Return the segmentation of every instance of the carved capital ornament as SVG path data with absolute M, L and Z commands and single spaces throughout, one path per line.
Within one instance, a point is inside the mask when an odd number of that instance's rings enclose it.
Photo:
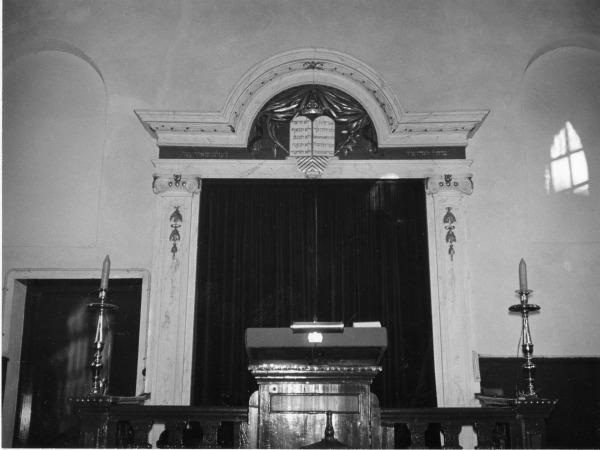
M 436 196 L 454 196 L 469 195 L 473 193 L 473 184 L 471 175 L 464 175 L 456 176 L 447 173 L 433 176 L 428 178 L 426 184 L 426 193 Z M 454 207 L 446 204 L 441 226 L 444 233 L 444 239 L 448 247 L 448 254 L 452 262 L 456 253 L 456 246 L 457 238 L 455 233 L 457 218 L 457 212 Z
M 429 177 L 427 180 L 426 189 L 428 194 L 448 193 L 453 192 L 468 195 L 472 194 L 473 190 L 473 184 L 471 174 L 467 175 L 455 176 L 451 174 L 445 174 Z
M 183 176 L 180 174 L 174 174 L 170 176 L 154 175 L 152 187 L 155 194 L 161 194 L 169 192 L 176 192 L 194 194 L 199 194 L 202 180 L 198 177 L 190 176 Z

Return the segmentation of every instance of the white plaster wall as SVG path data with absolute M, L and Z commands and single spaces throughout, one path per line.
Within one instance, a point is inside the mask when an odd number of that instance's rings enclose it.
M 72 54 L 55 51 L 45 51 L 24 56 L 5 71 L 3 162 L 4 166 L 4 246 L 90 247 L 96 242 L 100 177 L 105 126 L 105 102 L 103 85 L 97 74 L 88 64 Z
M 519 259 L 524 256 L 528 264 L 529 287 L 535 291 L 530 301 L 542 306 L 541 313 L 533 315 L 530 322 L 536 355 L 598 355 L 600 347 L 600 330 L 597 324 L 600 313 L 598 267 L 600 260 L 600 124 L 600 51 L 568 46 L 548 51 L 533 61 L 516 84 L 497 132 L 503 135 L 486 143 L 486 136 L 493 133 L 494 116 L 476 139 L 484 149 L 475 159 L 474 170 L 477 175 L 477 186 L 471 204 L 472 288 L 476 300 L 475 311 L 478 351 L 487 354 L 515 355 L 517 351 L 520 319 L 506 311 L 507 306 L 516 302 L 516 296 L 511 294 L 518 286 L 517 268 Z M 568 121 L 580 138 L 587 163 L 589 179 L 589 195 L 577 195 L 571 192 L 554 192 L 551 179 L 549 191 L 546 186 L 546 169 L 550 164 L 554 138 L 565 126 Z
M 475 191 L 467 201 L 470 212 L 467 242 L 457 242 L 457 252 L 468 252 L 477 352 L 505 356 L 515 354 L 520 320 L 507 314 L 507 307 L 515 302 L 518 260 L 524 256 L 529 264 L 530 285 L 543 312 L 531 320 L 537 355 L 599 355 L 600 336 L 594 319 L 600 315 L 598 264 L 600 260 L 599 202 L 598 65 L 600 6 L 596 0 L 508 2 L 500 1 L 231 1 L 133 0 L 121 1 L 4 1 L 4 66 L 5 96 L 4 131 L 3 274 L 14 268 L 99 268 L 104 255 L 109 252 L 114 267 L 151 269 L 154 201 L 151 161 L 158 150 L 133 113 L 134 108 L 219 111 L 233 85 L 253 65 L 280 52 L 296 48 L 325 47 L 350 54 L 377 70 L 395 91 L 406 111 L 474 109 L 493 110 L 469 146 L 468 156 L 474 159 Z M 58 143 L 49 145 L 45 154 L 19 151 L 17 144 L 33 138 L 39 143 L 50 143 L 54 133 L 39 113 L 30 126 L 20 124 L 8 104 L 28 103 L 26 111 L 46 110 L 53 93 L 31 95 L 11 87 L 21 83 L 14 73 L 42 50 L 52 54 L 84 73 L 89 90 L 67 92 L 63 97 L 72 112 L 82 97 L 102 99 L 107 117 L 90 119 L 90 125 L 60 132 L 60 142 L 69 144 L 68 165 Z M 543 177 L 551 140 L 565 119 L 572 121 L 585 143 L 590 175 L 589 197 L 546 195 Z M 42 164 L 34 173 L 42 173 L 46 184 L 35 190 L 39 207 L 29 201 L 26 211 L 18 210 L 19 199 L 34 195 L 14 167 L 26 168 Z M 560 53 L 544 51 L 567 44 L 587 48 Z M 64 190 L 64 180 L 86 181 Z M 98 104 L 87 104 L 85 111 L 100 111 Z M 38 72 L 39 87 L 49 82 Z

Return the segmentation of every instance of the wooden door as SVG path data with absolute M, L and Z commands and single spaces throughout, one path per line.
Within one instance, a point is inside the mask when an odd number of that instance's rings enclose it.
M 27 280 L 27 287 L 14 440 L 14 447 L 77 447 L 77 421 L 68 397 L 85 395 L 90 388 L 91 372 L 89 367 L 94 326 L 93 316 L 86 305 L 97 296 L 99 281 L 88 279 L 64 280 Z M 142 279 L 117 279 L 110 282 L 109 300 L 120 307 L 113 323 L 114 335 L 109 394 L 116 395 L 135 395 L 141 291 Z

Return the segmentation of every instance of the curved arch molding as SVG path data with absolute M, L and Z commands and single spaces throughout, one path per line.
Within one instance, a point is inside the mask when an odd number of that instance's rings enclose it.
M 528 61 L 521 72 L 523 77 L 530 67 L 543 57 L 557 50 L 565 48 L 576 48 L 590 50 L 600 52 L 600 38 L 584 36 L 577 36 L 552 42 L 538 49 Z
M 238 82 L 229 95 L 221 112 L 184 112 L 178 111 L 134 110 L 148 132 L 156 139 L 158 146 L 190 146 L 224 148 L 245 148 L 254 118 L 269 99 L 285 89 L 304 84 L 321 84 L 337 88 L 349 94 L 362 104 L 374 123 L 380 148 L 411 147 L 464 147 L 488 114 L 489 110 L 472 110 L 416 113 L 404 111 L 395 95 L 381 75 L 359 60 L 343 53 L 325 49 L 311 48 L 290 51 L 274 56 L 251 68 Z
M 5 71 L 17 61 L 25 56 L 46 51 L 54 51 L 61 52 L 72 55 L 86 62 L 97 74 L 103 85 L 105 97 L 108 98 L 107 88 L 105 79 L 100 69 L 93 59 L 79 48 L 65 41 L 54 39 L 47 39 L 49 40 L 39 41 L 19 47 L 19 51 L 8 57 L 4 69 Z

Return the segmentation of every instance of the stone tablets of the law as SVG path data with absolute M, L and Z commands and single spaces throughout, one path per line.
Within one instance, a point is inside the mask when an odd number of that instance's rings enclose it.
M 333 119 L 327 116 L 318 116 L 313 123 L 313 156 L 322 156 L 333 157 L 335 150 L 335 123 Z
M 290 156 L 294 157 L 311 156 L 312 148 L 312 122 L 306 116 L 296 116 L 290 123 L 290 146 L 289 150 Z

